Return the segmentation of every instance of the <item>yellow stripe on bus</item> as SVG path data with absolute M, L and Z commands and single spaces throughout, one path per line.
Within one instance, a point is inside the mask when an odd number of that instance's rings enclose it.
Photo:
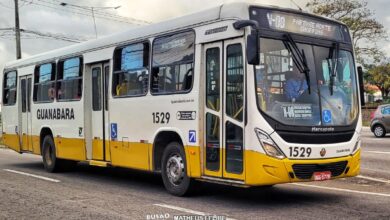
M 246 185 L 258 186 L 259 185 L 271 185 L 280 183 L 297 182 L 305 181 L 299 179 L 290 177 L 288 173 L 293 172 L 292 165 L 297 164 L 321 164 L 332 163 L 342 161 L 348 161 L 348 165 L 349 171 L 337 177 L 338 178 L 354 176 L 358 175 L 360 171 L 360 149 L 352 156 L 347 156 L 338 158 L 326 159 L 302 160 L 295 160 L 285 159 L 281 160 L 270 157 L 262 153 L 249 150 L 244 150 L 244 171 L 241 175 L 233 174 L 228 174 L 224 169 L 224 178 L 233 179 L 243 179 Z M 148 171 L 153 170 L 153 153 L 152 144 L 148 143 L 113 141 L 107 141 L 106 154 L 106 158 L 112 159 L 111 164 L 115 166 L 137 169 Z M 86 161 L 86 151 L 84 139 L 70 138 L 55 138 L 56 149 L 58 158 L 82 161 Z M 201 164 L 200 146 L 185 146 L 185 150 L 187 165 L 187 172 L 189 177 L 199 178 L 203 175 Z M 3 139 L 5 145 L 14 150 L 19 152 L 19 143 L 17 134 L 4 134 Z M 34 152 L 31 153 L 39 154 L 39 140 L 39 136 L 33 136 Z M 102 150 L 96 150 L 103 143 L 95 141 L 96 148 L 93 153 L 94 157 L 102 157 Z

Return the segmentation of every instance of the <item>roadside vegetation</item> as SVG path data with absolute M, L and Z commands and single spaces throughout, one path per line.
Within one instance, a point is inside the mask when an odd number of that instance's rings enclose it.
M 362 108 L 363 118 L 363 126 L 370 126 L 370 115 L 376 109 L 378 105 L 390 103 L 390 59 L 378 45 L 378 43 L 388 40 L 389 36 L 381 22 L 376 19 L 374 11 L 368 8 L 368 1 L 364 0 L 310 0 L 305 6 L 313 13 L 341 21 L 347 25 L 350 29 L 350 33 L 353 38 L 353 43 L 355 50 L 357 62 L 363 67 L 366 93 L 372 96 L 376 93 L 380 93 L 381 99 L 375 100 L 366 100 L 366 105 Z

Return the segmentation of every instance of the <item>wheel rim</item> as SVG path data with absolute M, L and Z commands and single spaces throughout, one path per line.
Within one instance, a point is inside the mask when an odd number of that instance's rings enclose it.
M 46 163 L 49 166 L 51 166 L 53 162 L 52 159 L 52 148 L 48 145 L 46 145 L 45 150 L 46 148 L 44 155 Z
M 185 171 L 184 169 L 184 165 L 183 160 L 181 156 L 177 154 L 173 154 L 168 159 L 166 168 L 167 176 L 171 184 L 176 185 L 180 185 L 183 180 Z
M 379 126 L 377 126 L 374 131 L 375 135 L 378 136 L 382 136 L 383 134 L 383 128 Z

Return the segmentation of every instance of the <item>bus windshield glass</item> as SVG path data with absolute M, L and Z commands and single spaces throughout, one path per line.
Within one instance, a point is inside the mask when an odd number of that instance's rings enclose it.
M 257 103 L 262 112 L 268 115 L 274 119 L 284 124 L 298 126 L 344 126 L 352 124 L 357 117 L 358 113 L 357 85 L 355 69 L 352 53 L 345 50 L 340 50 L 335 53 L 335 49 L 331 47 L 323 47 L 300 43 L 296 43 L 297 48 L 304 53 L 308 71 L 307 75 L 299 69 L 299 62 L 294 61 L 294 55 L 285 40 L 279 40 L 264 38 L 260 38 L 260 65 L 255 67 L 256 73 L 256 85 Z

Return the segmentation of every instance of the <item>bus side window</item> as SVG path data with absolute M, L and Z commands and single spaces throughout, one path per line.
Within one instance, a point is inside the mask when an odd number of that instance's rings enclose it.
M 82 58 L 76 57 L 77 58 L 72 58 L 64 60 L 59 62 L 58 67 L 59 65 L 57 76 L 57 99 L 64 101 L 71 101 L 80 100 L 82 95 Z
M 139 43 L 126 46 L 121 48 L 116 48 L 114 56 L 114 70 L 112 88 L 112 93 L 114 97 L 129 96 L 133 96 L 146 95 L 148 91 L 149 77 L 149 45 L 148 41 L 143 43 Z
M 153 44 L 152 73 L 151 93 L 158 94 L 181 93 L 190 91 L 192 87 L 194 77 L 193 66 L 194 60 L 195 38 L 195 33 L 191 31 L 189 32 L 185 32 L 164 37 L 156 38 Z
M 242 48 L 241 44 L 235 44 L 227 46 L 226 79 L 226 114 L 239 121 L 243 121 L 243 90 L 244 72 L 242 52 Z
M 17 89 L 17 75 L 16 71 L 12 71 L 7 73 L 4 75 L 3 86 L 4 84 L 3 91 L 3 105 L 14 105 L 16 102 L 17 92 L 16 87 Z
M 55 90 L 55 71 L 56 67 L 55 63 L 48 63 L 42 65 L 36 66 L 34 73 L 34 82 L 33 101 L 36 102 L 52 102 L 55 98 L 56 91 Z
M 206 92 L 207 96 L 206 99 L 206 103 L 207 107 L 213 110 L 218 111 L 220 110 L 220 49 L 217 47 L 213 48 L 211 48 L 207 49 L 206 54 Z

